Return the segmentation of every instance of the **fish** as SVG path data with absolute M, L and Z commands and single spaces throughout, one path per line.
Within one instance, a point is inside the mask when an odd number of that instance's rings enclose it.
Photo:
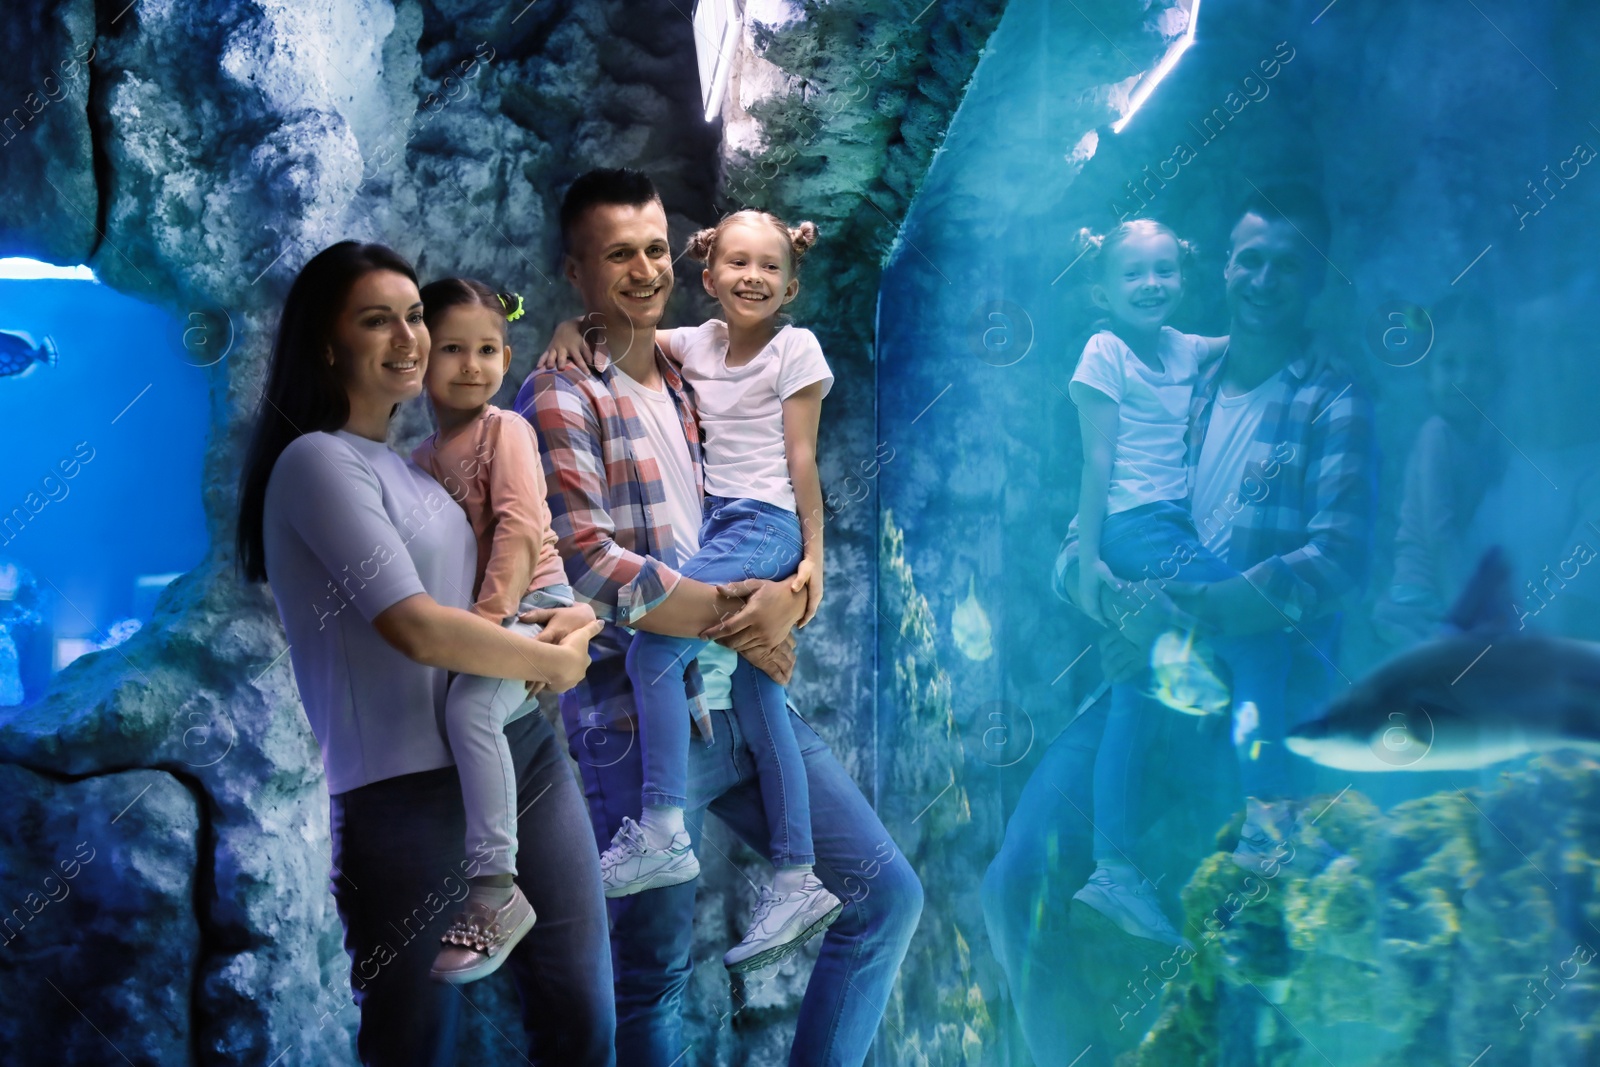
M 1475 770 L 1529 755 L 1567 748 L 1600 756 L 1600 643 L 1549 635 L 1519 627 L 1510 591 L 1510 566 L 1504 550 L 1496 545 L 1485 552 L 1438 635 L 1389 659 L 1357 682 L 1318 717 L 1291 730 L 1285 743 L 1292 753 L 1321 765 L 1348 771 L 1450 771 Z
M 975 574 L 969 578 L 969 591 L 966 599 L 957 604 L 952 613 L 952 637 L 959 651 L 974 661 L 987 660 L 993 653 L 991 624 L 975 596 Z
M 1208 717 L 1228 713 L 1232 707 L 1230 674 L 1219 658 L 1206 647 L 1197 647 L 1194 633 L 1170 630 L 1157 637 L 1150 654 L 1152 686 L 1149 696 L 1176 712 L 1198 717 Z
M 31 334 L 23 331 L 0 329 L 0 377 L 25 375 L 36 365 L 55 366 L 58 361 L 58 350 L 53 338 L 46 336 L 36 344 Z

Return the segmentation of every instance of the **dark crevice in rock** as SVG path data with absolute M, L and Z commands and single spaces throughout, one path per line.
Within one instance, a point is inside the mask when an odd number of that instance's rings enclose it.
M 204 1001 L 203 988 L 206 978 L 206 963 L 211 956 L 219 954 L 224 940 L 212 924 L 210 903 L 216 896 L 215 872 L 216 838 L 211 798 L 197 778 L 160 768 L 173 774 L 194 796 L 199 817 L 196 845 L 196 870 L 192 884 L 193 904 L 199 936 L 199 948 L 195 958 L 190 987 L 190 1047 L 192 1062 L 197 1065 L 207 1062 L 202 1044 L 207 1028 L 202 1017 Z
M 88 82 L 86 114 L 92 160 L 92 166 L 95 188 L 94 242 L 84 262 L 90 262 L 98 254 L 101 245 L 105 242 L 113 184 L 110 161 L 105 148 L 106 138 L 111 135 L 104 98 L 107 88 L 98 50 L 86 65 Z M 102 23 L 116 16 L 114 11 L 103 19 L 105 4 L 98 4 L 96 8 L 96 40 L 106 36 Z
M 209 958 L 219 955 L 231 955 L 249 946 L 213 924 L 210 903 L 216 896 L 215 872 L 216 838 L 214 823 L 213 800 L 198 777 L 167 762 L 159 762 L 153 766 L 133 765 L 101 768 L 88 773 L 70 774 L 24 760 L 6 760 L 9 765 L 19 767 L 48 780 L 65 785 L 138 771 L 157 771 L 171 776 L 193 796 L 198 814 L 195 868 L 192 883 L 193 909 L 199 934 L 199 947 L 193 962 L 189 1002 L 190 1011 L 189 1032 L 191 1063 L 198 1065 L 207 1062 L 202 1045 L 205 1029 L 202 1018 L 203 990 Z

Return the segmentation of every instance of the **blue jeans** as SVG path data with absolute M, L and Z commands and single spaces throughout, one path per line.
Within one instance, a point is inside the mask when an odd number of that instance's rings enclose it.
M 790 726 L 799 743 L 810 792 L 817 876 L 846 906 L 826 933 L 802 1001 L 788 1062 L 795 1065 L 860 1065 L 865 1061 L 922 909 L 923 893 L 918 878 L 850 776 L 808 724 L 790 709 Z M 691 971 L 696 881 L 608 901 L 613 921 L 611 939 L 616 986 L 618 1063 L 634 1067 L 665 1067 L 692 1062 L 682 1039 L 682 1003 Z M 696 851 L 701 850 L 704 813 L 708 808 L 755 850 L 768 853 L 770 832 L 754 761 L 737 717 L 727 709 L 712 709 L 716 745 L 692 744 L 689 756 L 687 824 Z M 585 709 L 563 700 L 562 711 L 572 753 L 578 762 L 597 848 L 606 846 L 623 819 L 640 810 L 643 764 L 626 722 L 585 724 Z M 614 659 L 594 664 L 590 671 L 623 669 Z
M 1158 501 L 1107 516 L 1102 531 L 1101 558 L 1116 576 L 1127 581 L 1167 581 L 1217 582 L 1233 577 L 1238 573 L 1201 544 L 1188 509 L 1174 501 Z M 1277 790 L 1271 794 L 1250 793 L 1259 796 L 1279 796 L 1286 790 L 1287 753 L 1283 751 L 1283 696 L 1287 679 L 1289 643 L 1280 632 L 1214 639 L 1211 643 L 1232 671 L 1232 713 L 1237 717 L 1244 702 L 1254 703 L 1257 722 L 1277 724 L 1277 739 L 1271 742 L 1258 728 L 1239 745 L 1241 771 L 1252 778 L 1252 787 Z M 1138 685 L 1119 684 L 1112 687 L 1112 702 L 1094 767 L 1094 858 L 1132 863 L 1129 821 L 1140 783 L 1133 767 L 1142 717 L 1166 713 Z M 1270 761 L 1270 771 L 1257 774 L 1262 755 Z
M 461 786 L 453 767 L 383 779 L 331 797 L 332 888 L 351 962 L 351 982 L 360 1018 L 356 1048 L 363 1064 L 432 1066 L 456 1063 L 458 1013 L 464 998 L 455 987 L 429 979 L 441 936 L 467 895 L 466 878 L 482 873 L 462 849 L 465 822 Z M 598 859 L 587 828 L 583 801 L 551 724 L 536 712 L 506 726 L 519 803 L 518 833 L 529 845 L 521 851 L 516 880 L 537 913 L 537 922 L 505 963 L 517 982 L 532 1063 L 612 1067 L 615 1023 L 611 959 Z
M 450 684 L 443 713 L 442 731 L 449 743 L 460 779 L 466 814 L 466 854 L 480 862 L 482 875 L 515 874 L 517 853 L 515 769 L 504 732 L 505 725 L 531 710 L 537 711 L 537 704 L 528 699 L 525 681 L 456 674 Z M 572 587 L 562 582 L 525 593 L 516 613 L 501 621 L 503 627 L 526 636 L 535 636 L 544 628 L 540 624 L 518 622 L 518 614 L 535 609 L 568 607 L 574 604 Z
M 815 860 L 810 827 L 810 807 L 804 762 L 789 722 L 784 687 L 740 657 L 731 683 L 735 714 L 754 758 L 769 826 L 770 858 L 775 866 L 811 865 Z M 629 647 L 626 663 L 635 698 L 644 771 L 642 800 L 645 805 L 686 807 L 690 720 L 683 675 L 707 641 L 638 631 Z M 796 513 L 762 501 L 706 496 L 699 549 L 680 569 L 681 575 L 712 585 L 756 578 L 773 580 L 793 575 L 801 558 L 801 531 Z

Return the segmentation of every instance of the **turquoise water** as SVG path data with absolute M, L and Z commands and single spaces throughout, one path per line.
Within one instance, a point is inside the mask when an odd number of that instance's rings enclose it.
M 1600 1062 L 1600 989 L 1591 960 L 1600 943 L 1600 762 L 1575 747 L 1450 769 L 1442 717 L 1428 755 L 1395 774 L 1345 770 L 1297 759 L 1300 861 L 1262 876 L 1232 862 L 1245 804 L 1228 724 L 1167 712 L 1137 762 L 1134 860 L 1168 918 L 1195 943 L 1193 954 L 1126 933 L 1073 897 L 1090 872 L 1093 758 L 1104 713 L 1094 630 L 1050 589 L 1053 560 L 1077 508 L 1083 449 L 1068 382 L 1095 319 L 1077 229 L 1106 232 L 1122 217 L 1157 217 L 1197 246 L 1171 326 L 1209 336 L 1230 332 L 1222 279 L 1238 206 L 1254 188 L 1295 180 L 1320 192 L 1333 222 L 1306 326 L 1373 400 L 1377 490 L 1366 576 L 1332 629 L 1278 627 L 1322 674 L 1317 709 L 1348 694 L 1382 662 L 1425 646 L 1486 548 L 1507 550 L 1514 630 L 1587 641 L 1600 638 L 1600 491 L 1593 320 L 1600 288 L 1591 253 L 1600 189 L 1584 169 L 1600 138 L 1584 107 L 1600 84 L 1584 46 L 1592 16 L 1557 5 L 1202 4 L 1195 38 L 1136 111 L 1129 104 L 1188 26 L 1194 5 L 1069 5 L 1011 2 L 889 255 L 880 300 L 878 344 L 880 543 L 880 790 L 891 827 L 945 903 L 926 915 L 907 968 L 960 976 L 927 982 L 945 1028 L 911 1022 L 899 1039 L 903 1061 L 1015 1064 L 1572 1064 Z M 1565 699 L 1577 702 L 1568 734 L 1600 713 L 1590 679 L 1546 686 L 1547 672 L 1503 634 L 1481 640 L 1501 649 L 1403 713 L 1461 702 L 1472 709 L 1471 745 L 1494 744 L 1495 715 L 1535 721 Z M 1398 537 L 1408 469 L 1431 418 L 1461 436 L 1429 483 L 1457 512 L 1423 555 L 1445 601 L 1412 610 Z
M 27 374 L 0 378 L 0 425 L 5 426 L 8 452 L 0 471 L 0 601 L 28 700 L 36 699 L 57 665 L 84 651 L 113 643 L 149 617 L 162 582 L 200 563 L 208 545 L 201 500 L 201 468 L 210 416 L 206 373 L 183 344 L 183 326 L 163 311 L 90 280 L 0 280 L 0 328 L 54 338 L 60 354 L 56 366 L 36 364 Z M 14 681 L 0 680 L 0 692 L 17 697 Z M 34 622 L 21 623 L 24 601 Z

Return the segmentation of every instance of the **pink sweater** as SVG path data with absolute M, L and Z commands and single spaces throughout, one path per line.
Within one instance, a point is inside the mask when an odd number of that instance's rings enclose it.
M 478 544 L 473 610 L 496 624 L 515 612 L 526 592 L 567 581 L 551 520 L 537 439 L 532 426 L 520 416 L 488 404 L 483 415 L 441 439 L 436 432 L 414 450 L 412 460 L 432 475 L 465 510 Z

